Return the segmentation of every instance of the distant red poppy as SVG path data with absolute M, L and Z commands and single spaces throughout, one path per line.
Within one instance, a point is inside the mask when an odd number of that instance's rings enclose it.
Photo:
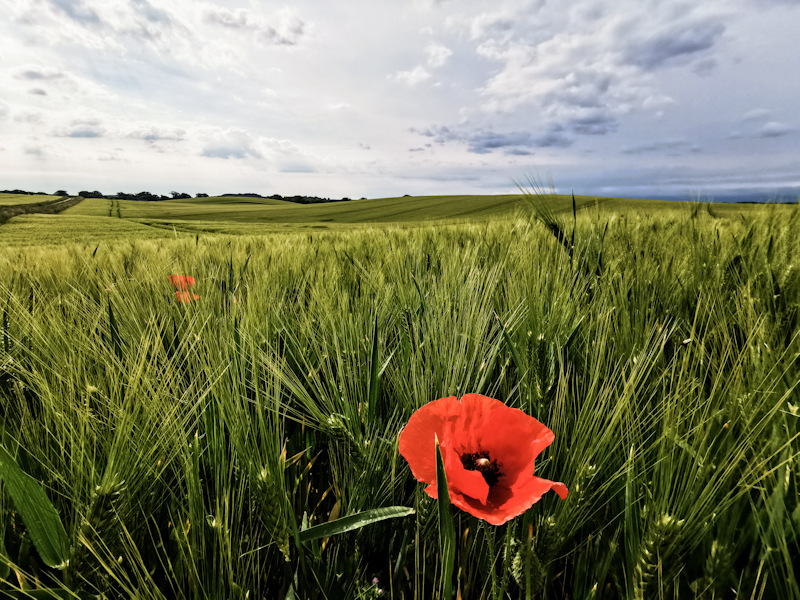
M 469 513 L 494 525 L 500 525 L 521 514 L 541 499 L 542 495 L 552 489 L 564 500 L 568 493 L 566 485 L 534 476 L 534 460 L 554 439 L 553 432 L 534 418 L 495 399 L 473 393 L 464 395 L 459 402 L 454 396 L 433 401 L 423 406 L 412 415 L 399 438 L 399 451 L 408 462 L 414 477 L 419 481 L 429 484 L 425 491 L 434 499 L 438 497 L 436 481 L 435 436 L 439 438 L 451 503 Z
M 197 300 L 201 297 L 188 291 L 176 291 L 176 296 L 178 300 L 183 303 L 188 303 L 193 300 Z
M 170 275 L 168 279 L 173 286 L 177 290 L 187 290 L 192 287 L 195 283 L 195 278 L 190 276 L 180 275 Z

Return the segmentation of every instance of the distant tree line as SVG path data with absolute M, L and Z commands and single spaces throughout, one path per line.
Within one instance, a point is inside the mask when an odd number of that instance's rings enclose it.
M 170 192 L 170 196 L 153 194 L 146 191 L 133 194 L 122 192 L 112 195 L 103 194 L 99 191 L 90 191 L 82 190 L 76 195 L 85 198 L 102 198 L 112 200 L 150 201 L 162 201 L 174 199 L 186 199 L 193 198 L 190 194 L 174 191 Z M 310 204 L 349 201 L 350 197 L 344 197 L 340 199 L 298 195 L 292 196 L 284 196 L 277 194 L 266 196 L 255 193 L 226 193 L 220 195 L 226 197 L 245 197 L 274 199 L 303 204 Z M 46 195 L 45 192 L 30 192 L 22 190 L 2 190 L 0 193 L 34 195 Z M 58 190 L 52 195 L 61 196 L 70 196 L 66 190 Z M 204 193 L 196 193 L 195 198 L 207 198 L 210 194 Z
M 346 196 L 340 199 L 325 198 L 314 196 L 302 196 L 298 195 L 292 196 L 283 196 L 279 194 L 275 194 L 270 196 L 264 196 L 254 193 L 225 193 L 220 196 L 237 197 L 244 197 L 263 198 L 280 200 L 303 204 L 310 204 L 336 202 L 347 201 L 352 200 Z
M 16 189 L 14 190 L 0 190 L 0 193 L 6 194 L 27 195 L 48 195 L 44 192 L 30 192 L 22 190 Z M 58 193 L 54 195 L 59 195 Z
M 145 191 L 134 194 L 119 192 L 114 195 L 105 195 L 97 191 L 80 191 L 78 195 L 85 198 L 104 198 L 114 200 L 149 201 L 161 201 L 173 199 L 188 199 L 192 197 L 190 194 L 174 191 L 170 192 L 170 196 L 153 194 L 149 192 Z M 208 194 L 198 193 L 196 197 L 208 197 Z

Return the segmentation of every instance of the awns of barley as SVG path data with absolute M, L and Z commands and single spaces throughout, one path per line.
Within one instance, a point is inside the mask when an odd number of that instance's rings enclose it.
M 634 574 L 634 599 L 639 600 L 645 600 L 651 596 L 650 591 L 652 583 L 659 577 L 659 572 L 663 572 L 664 560 L 669 550 L 684 522 L 668 514 L 664 514 L 660 519 L 654 522 L 642 541 Z
M 86 512 L 78 529 L 77 540 L 69 564 L 67 578 L 74 583 L 75 589 L 80 589 L 86 581 L 99 588 L 106 587 L 107 582 L 103 574 L 101 564 L 101 554 L 107 558 L 116 556 L 119 545 L 120 522 L 117 509 L 122 495 L 126 488 L 124 481 L 118 481 L 116 474 L 106 481 L 95 487 Z

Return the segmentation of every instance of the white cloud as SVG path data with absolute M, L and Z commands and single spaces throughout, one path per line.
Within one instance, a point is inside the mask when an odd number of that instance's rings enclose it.
M 411 88 L 431 79 L 432 75 L 431 70 L 441 68 L 453 53 L 449 48 L 440 43 L 433 43 L 426 46 L 425 51 L 427 55 L 426 66 L 420 65 L 408 70 L 401 71 L 397 71 L 392 77 L 396 80 L 406 84 Z
M 54 60 L 50 65 L 36 64 L 25 64 L 11 70 L 12 80 L 22 82 L 18 84 L 12 84 L 18 89 L 24 89 L 27 94 L 37 96 L 49 96 L 55 93 L 63 99 L 66 95 L 71 98 L 83 96 L 101 100 L 115 100 L 116 96 L 104 85 L 98 83 L 87 77 L 78 75 L 57 65 L 60 60 Z M 36 87 L 30 88 L 31 83 Z
M 404 83 L 410 86 L 415 86 L 431 78 L 431 73 L 421 66 L 416 66 L 415 68 L 405 71 L 398 71 L 394 76 L 395 79 Z
M 783 136 L 793 132 L 795 128 L 783 123 L 775 121 L 769 121 L 760 127 L 756 134 L 760 137 L 773 138 Z
M 434 43 L 427 46 L 425 50 L 428 55 L 427 65 L 431 68 L 438 68 L 444 65 L 448 59 L 453 53 L 451 50 L 442 44 Z
M 25 156 L 26 155 L 41 159 L 47 157 L 48 153 L 44 147 L 36 145 L 25 145 L 24 149 Z
M 307 33 L 307 24 L 290 10 L 279 11 L 272 19 L 267 20 L 252 12 L 245 9 L 230 10 L 226 8 L 211 5 L 206 7 L 203 14 L 206 22 L 233 30 L 239 30 L 252 31 L 257 41 L 264 44 L 287 45 L 296 45 Z
M 750 121 L 766 119 L 772 114 L 771 110 L 764 108 L 755 108 L 745 113 L 741 118 L 744 121 Z
M 228 128 L 227 130 L 214 132 L 209 137 L 210 139 L 203 148 L 201 152 L 202 156 L 213 158 L 230 159 L 262 158 L 262 154 L 257 148 L 250 134 L 243 130 L 236 128 Z
M 165 141 L 183 141 L 186 137 L 186 130 L 176 127 L 140 123 L 127 133 L 127 137 L 140 139 L 148 142 Z
M 58 127 L 52 131 L 51 135 L 57 137 L 80 138 L 96 138 L 103 137 L 106 132 L 106 128 L 102 127 L 100 119 L 91 117 L 93 118 L 82 118 L 73 120 L 66 126 Z
M 27 65 L 14 70 L 14 78 L 30 81 L 45 81 L 60 80 L 64 78 L 65 74 L 59 69 L 48 67 L 44 67 L 40 65 Z
M 301 153 L 300 148 L 295 144 L 289 140 L 266 137 L 261 137 L 258 141 L 259 146 L 265 154 L 276 155 L 295 155 Z
M 97 154 L 97 160 L 100 161 L 105 162 L 112 161 L 120 161 L 124 160 L 119 153 L 120 152 L 116 151 L 103 151 Z
M 14 121 L 31 124 L 39 124 L 43 122 L 43 114 L 39 111 L 34 111 L 24 110 L 14 115 Z

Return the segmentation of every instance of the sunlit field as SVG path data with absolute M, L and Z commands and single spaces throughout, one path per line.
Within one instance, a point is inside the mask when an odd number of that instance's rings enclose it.
M 431 220 L 356 216 L 350 205 L 270 206 L 257 221 L 248 207 L 206 199 L 152 204 L 88 199 L 59 215 L 21 215 L 0 227 L 0 411 L 2 427 L 0 517 L 0 597 L 219 599 L 436 598 L 492 599 L 800 598 L 800 439 L 800 328 L 800 212 L 793 206 L 727 206 L 579 198 L 574 215 L 567 199 L 526 198 L 482 211 L 462 198 L 463 213 L 429 212 Z M 415 411 L 435 399 L 480 393 L 523 411 L 552 430 L 556 439 L 536 458 L 535 475 L 567 485 L 566 500 L 549 491 L 528 510 L 500 526 L 428 497 L 399 450 L 399 435 Z M 407 205 L 409 216 L 441 202 Z M 12 490 L 41 490 L 21 498 Z

